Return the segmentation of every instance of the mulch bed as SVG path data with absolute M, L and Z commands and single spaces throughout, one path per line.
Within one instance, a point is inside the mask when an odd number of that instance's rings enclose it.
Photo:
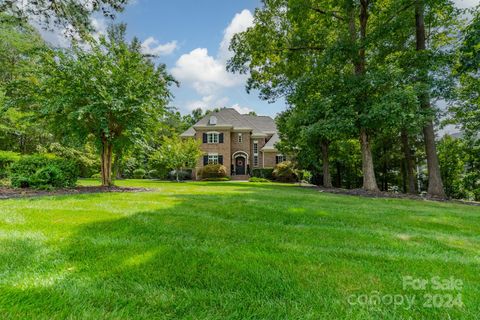
M 19 189 L 0 187 L 0 200 L 6 199 L 19 198 L 35 197 L 46 196 L 67 195 L 88 194 L 96 193 L 125 192 L 145 192 L 150 191 L 153 189 L 144 188 L 122 187 L 118 187 L 114 186 L 110 187 L 90 186 L 82 186 L 74 188 L 66 189 L 60 189 L 49 191 L 44 190 L 26 189 Z
M 313 188 L 317 189 L 321 192 L 333 193 L 334 194 L 350 195 L 366 197 L 375 198 L 386 198 L 401 199 L 422 200 L 426 200 L 443 202 L 447 202 L 471 205 L 480 206 L 480 202 L 468 201 L 447 199 L 429 198 L 418 195 L 400 193 L 384 192 L 373 192 L 367 191 L 363 189 L 352 189 L 330 188 L 326 188 L 319 186 L 310 186 L 307 188 Z

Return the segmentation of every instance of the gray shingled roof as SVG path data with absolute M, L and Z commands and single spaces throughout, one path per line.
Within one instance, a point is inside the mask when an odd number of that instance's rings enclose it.
M 276 149 L 275 144 L 280 141 L 280 138 L 278 134 L 276 133 L 274 133 L 274 134 L 263 147 L 261 150 L 264 151 L 273 150 L 271 151 L 276 151 Z
M 190 137 L 195 135 L 195 127 L 205 126 L 214 128 L 220 126 L 231 126 L 235 129 L 251 129 L 254 135 L 266 135 L 276 133 L 276 126 L 274 121 L 271 117 L 265 116 L 242 115 L 232 108 L 224 108 L 216 112 L 212 112 L 200 120 L 193 126 L 180 135 L 183 137 Z M 215 116 L 217 119 L 217 125 L 210 125 L 209 120 L 211 116 Z

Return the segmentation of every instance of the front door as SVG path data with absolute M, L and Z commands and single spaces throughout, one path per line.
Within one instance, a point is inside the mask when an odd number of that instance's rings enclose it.
M 245 171 L 246 165 L 245 157 L 241 156 L 240 156 L 235 159 L 235 171 L 236 175 L 245 175 Z

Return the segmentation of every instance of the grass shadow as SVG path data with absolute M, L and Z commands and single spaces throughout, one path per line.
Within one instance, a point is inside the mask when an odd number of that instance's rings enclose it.
M 132 205 L 141 200 L 156 208 L 148 210 L 142 208 L 119 213 L 112 219 L 86 222 L 75 227 L 70 235 L 53 243 L 32 239 L 22 242 L 1 241 L 5 245 L 0 259 L 13 259 L 1 267 L 9 270 L 8 282 L 1 283 L 0 313 L 7 318 L 125 318 L 148 319 L 156 318 L 235 319 L 256 318 L 260 319 L 351 318 L 373 319 L 382 318 L 442 318 L 446 317 L 472 319 L 480 311 L 478 305 L 469 304 L 480 292 L 472 285 L 464 294 L 467 308 L 454 310 L 417 308 L 413 310 L 393 309 L 389 305 L 370 308 L 348 305 L 346 298 L 351 293 L 366 293 L 381 289 L 386 293 L 403 292 L 400 276 L 406 272 L 411 275 L 433 274 L 446 277 L 454 275 L 478 284 L 476 259 L 473 254 L 438 246 L 434 243 L 420 243 L 418 247 L 390 236 L 401 231 L 405 226 L 395 226 L 395 221 L 382 221 L 375 208 L 348 215 L 349 206 L 337 208 L 315 193 L 280 185 L 236 183 L 222 193 L 209 192 L 224 183 L 200 183 L 201 190 L 195 193 L 187 192 L 165 195 L 162 191 L 143 194 L 89 195 L 89 201 L 101 205 L 107 200 L 111 206 L 121 200 Z M 172 198 L 170 206 L 162 205 L 167 197 Z M 433 261 L 421 259 L 429 254 Z M 61 198 L 72 202 L 77 197 Z M 367 214 L 376 215 L 374 223 Z M 82 202 L 88 198 L 77 196 Z

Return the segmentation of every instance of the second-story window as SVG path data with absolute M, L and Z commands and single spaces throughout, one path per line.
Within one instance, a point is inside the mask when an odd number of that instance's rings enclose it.
M 258 141 L 254 141 L 253 144 L 253 152 L 254 154 L 258 154 Z
M 207 133 L 207 143 L 213 144 L 215 143 L 219 143 L 219 133 Z
M 243 137 L 242 133 L 238 133 L 238 142 L 241 143 L 243 142 Z

